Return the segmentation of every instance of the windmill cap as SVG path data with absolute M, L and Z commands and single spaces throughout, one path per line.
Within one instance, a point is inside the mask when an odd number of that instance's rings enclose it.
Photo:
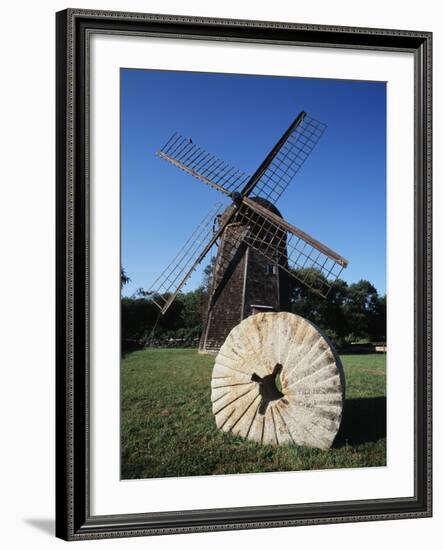
M 281 213 L 273 203 L 266 199 L 261 197 L 255 196 L 250 197 L 250 201 L 251 200 L 266 208 L 275 214 L 282 218 L 283 218 Z M 230 196 L 234 203 L 241 202 L 242 195 L 238 191 L 233 191 Z M 231 212 L 232 205 L 229 205 L 225 210 L 225 212 Z

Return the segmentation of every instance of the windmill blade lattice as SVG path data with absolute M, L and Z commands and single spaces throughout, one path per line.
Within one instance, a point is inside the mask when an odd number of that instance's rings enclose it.
M 251 177 L 247 174 L 206 151 L 197 145 L 189 138 L 184 137 L 176 133 L 169 140 L 162 149 L 157 152 L 158 156 L 169 162 L 207 184 L 228 195 L 235 191 L 242 188 Z
M 168 266 L 155 281 L 147 293 L 160 310 L 164 314 L 174 300 L 177 294 L 186 283 L 192 273 L 216 241 L 217 233 L 214 232 L 214 220 L 220 213 L 223 208 L 222 203 L 217 203 L 204 218 L 178 253 Z
M 294 129 L 287 138 L 284 144 L 256 184 L 253 190 L 254 196 L 259 196 L 275 204 L 302 166 L 322 136 L 327 126 L 323 123 L 315 119 L 308 114 L 304 114 L 302 121 Z
M 325 124 L 315 119 L 305 112 L 301 111 L 251 177 L 201 148 L 190 139 L 175 133 L 157 153 L 160 157 L 228 196 L 234 201 L 232 207 L 219 217 L 219 226 L 215 232 L 213 221 L 221 211 L 221 205 L 209 213 L 173 261 L 152 286 L 150 292 L 156 304 L 164 314 L 194 270 L 229 225 L 239 228 L 224 235 L 223 246 L 219 249 L 217 261 L 217 272 L 225 270 L 244 246 L 250 246 L 321 296 L 326 297 L 332 285 L 347 265 L 346 260 L 324 245 L 281 218 L 249 197 L 254 196 L 271 204 L 275 204 L 317 144 L 326 128 Z
M 270 261 L 276 264 L 313 291 L 323 297 L 327 296 L 331 287 L 346 266 L 348 262 L 336 253 L 308 235 L 250 199 L 246 199 L 236 214 L 235 222 L 248 227 L 248 231 L 244 234 L 243 239 L 246 244 L 259 252 Z

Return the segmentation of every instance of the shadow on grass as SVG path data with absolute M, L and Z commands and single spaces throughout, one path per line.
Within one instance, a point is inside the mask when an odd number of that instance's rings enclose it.
M 386 397 L 374 397 L 370 398 L 349 399 L 345 401 L 342 420 L 340 428 L 338 432 L 333 446 L 337 448 L 347 444 L 354 445 L 377 441 L 382 438 L 386 437 Z

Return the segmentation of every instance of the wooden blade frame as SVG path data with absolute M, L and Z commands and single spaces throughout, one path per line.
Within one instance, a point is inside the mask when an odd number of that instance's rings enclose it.
M 249 246 L 257 251 L 322 297 L 326 297 L 332 285 L 340 275 L 343 269 L 347 267 L 348 261 L 344 258 L 303 231 L 289 223 L 255 201 L 245 197 L 242 206 L 236 213 L 235 221 L 248 227 L 248 231 L 244 237 L 244 242 Z
M 190 138 L 186 138 L 178 134 L 174 134 L 156 155 L 181 169 L 208 185 L 229 196 L 243 186 L 250 180 L 250 176 L 238 169 L 214 156 L 195 144 Z
M 294 130 L 299 127 L 306 115 L 305 111 L 301 111 L 300 113 L 284 133 L 279 140 L 260 165 L 245 186 L 241 192 L 242 197 L 249 196 L 254 189 L 285 143 Z
M 208 234 L 207 228 L 218 213 L 213 212 L 203 221 L 176 257 L 155 282 L 150 292 L 154 301 L 164 315 L 192 273 L 201 262 L 229 223 L 233 221 L 248 225 L 249 229 L 244 238 L 244 242 L 259 251 L 320 295 L 325 297 L 333 283 L 347 265 L 347 261 L 329 248 L 249 198 L 252 193 L 275 203 L 311 152 L 324 132 L 326 125 L 312 118 L 306 112 L 301 111 L 251 177 L 200 148 L 192 140 L 175 133 L 157 153 L 160 157 L 233 199 L 234 207 L 216 233 L 211 236 L 201 251 L 198 245 L 202 243 L 195 235 Z
M 224 226 L 214 233 L 214 220 L 220 213 L 223 208 L 222 203 L 217 203 L 205 217 L 168 266 L 155 281 L 148 292 L 152 300 L 161 311 L 163 315 L 170 306 L 181 289 L 185 284 L 193 272 L 211 248 L 223 230 Z
M 283 143 L 274 156 L 266 169 L 264 169 L 259 179 L 253 189 L 254 195 L 265 199 L 274 204 L 275 204 L 294 178 L 315 147 L 322 136 L 326 128 L 325 124 L 313 118 L 306 113 L 302 113 L 285 135 L 287 139 L 283 139 Z M 247 194 L 251 197 L 251 191 Z
M 162 314 L 165 314 L 167 310 L 171 305 L 179 292 L 222 234 L 227 226 L 230 224 L 237 214 L 239 207 L 234 204 L 231 212 L 225 216 L 219 226 L 218 230 L 214 231 L 214 222 L 217 218 L 221 221 L 220 214 L 224 207 L 221 203 L 217 203 L 206 216 L 183 246 L 180 251 L 168 266 L 156 280 L 148 292 L 156 306 L 160 309 Z M 184 276 L 180 277 L 183 272 Z

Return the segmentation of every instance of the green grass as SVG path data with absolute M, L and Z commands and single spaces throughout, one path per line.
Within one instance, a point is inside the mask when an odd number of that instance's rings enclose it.
M 221 474 L 378 466 L 386 465 L 386 404 L 385 395 L 386 373 L 386 355 L 342 355 L 346 379 L 346 400 L 341 427 L 332 448 L 326 451 L 291 445 L 277 447 L 263 446 L 220 431 L 216 428 L 210 402 L 210 386 L 213 358 L 188 349 L 134 351 L 122 360 L 122 479 Z

